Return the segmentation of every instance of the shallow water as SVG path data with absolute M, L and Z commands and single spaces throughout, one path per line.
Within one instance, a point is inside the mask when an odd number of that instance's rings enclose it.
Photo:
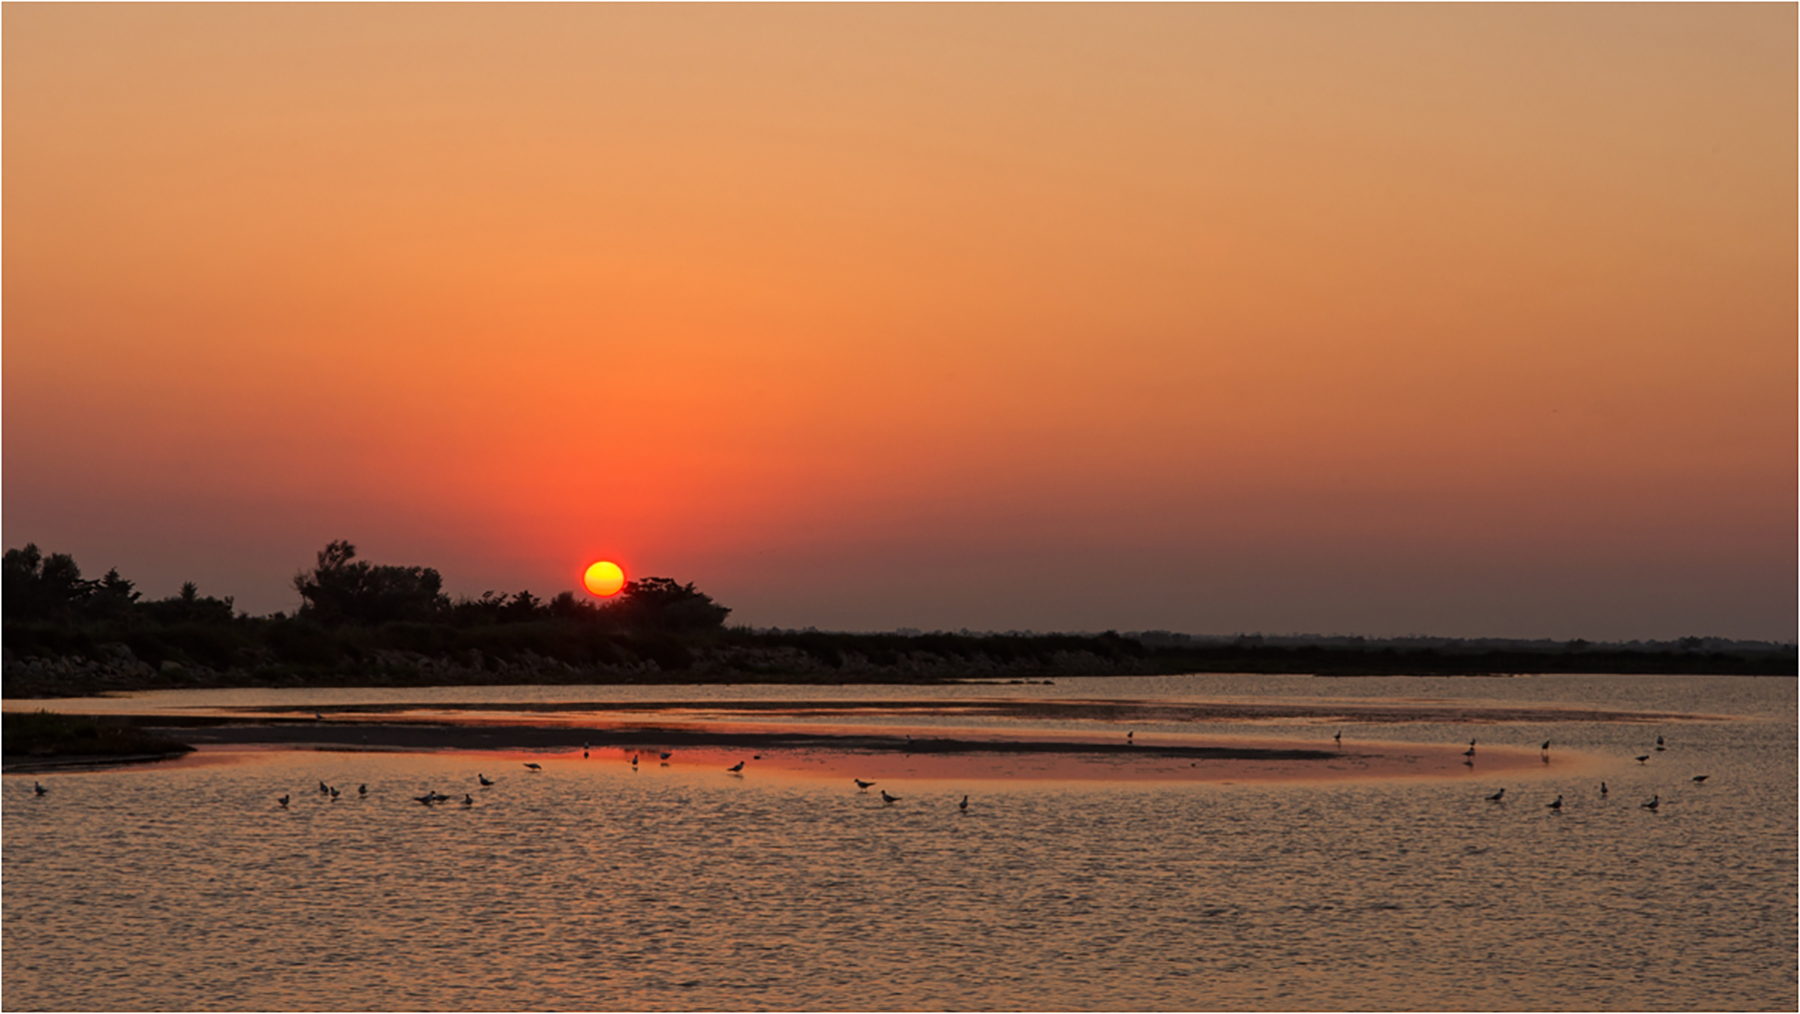
M 6 1008 L 1141 1009 L 1792 1009 L 1797 1005 L 1795 680 L 1601 677 L 1370 681 L 1198 678 L 964 691 L 1181 699 L 1393 698 L 1621 707 L 1730 717 L 1669 723 L 1408 723 L 1351 732 L 1418 742 L 1557 743 L 1556 764 L 1491 781 L 1479 770 L 1460 777 L 1225 784 L 1131 780 L 1071 782 L 1023 778 L 881 778 L 896 804 L 845 782 L 840 757 L 817 774 L 755 765 L 734 777 L 714 761 L 629 766 L 617 752 L 541 755 L 542 773 L 526 771 L 522 754 L 257 751 L 209 754 L 201 763 L 5 778 L 3 1002 Z M 631 688 L 645 699 L 753 699 L 750 688 Z M 1238 736 L 1329 735 L 1316 721 L 1219 727 Z M 502 688 L 490 697 L 459 687 L 454 699 L 499 706 L 572 688 Z M 941 699 L 944 688 L 882 688 L 845 693 Z M 426 806 L 411 799 L 429 787 L 477 801 Z M 334 802 L 316 792 L 321 779 L 348 790 Z

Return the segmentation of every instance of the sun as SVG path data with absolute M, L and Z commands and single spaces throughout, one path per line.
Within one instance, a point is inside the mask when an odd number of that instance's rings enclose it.
M 617 594 L 622 588 L 625 582 L 624 572 L 618 565 L 609 561 L 599 561 L 588 567 L 584 576 L 585 587 L 593 595 L 604 598 Z

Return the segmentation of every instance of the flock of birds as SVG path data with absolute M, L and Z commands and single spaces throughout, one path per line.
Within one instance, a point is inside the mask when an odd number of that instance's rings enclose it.
M 1640 765 L 1646 764 L 1655 752 L 1666 751 L 1666 744 L 1663 736 L 1658 733 L 1653 752 L 1633 757 Z M 1648 800 L 1640 804 L 1641 808 L 1656 814 L 1661 804 L 1659 791 Z M 1468 750 L 1464 751 L 1464 764 L 1472 767 L 1476 749 L 1476 740 L 1471 738 Z M 1544 806 L 1553 812 L 1560 812 L 1564 804 L 1564 795 L 1559 794 Z M 1503 803 L 1506 790 L 1504 786 L 1485 798 L 1492 803 Z M 1546 740 L 1541 745 L 1541 758 L 1548 764 L 1551 741 Z M 1598 794 L 1603 800 L 1609 796 L 1609 789 L 1605 781 L 1600 781 Z M 1699 774 L 1691 777 L 1693 784 L 1703 784 L 1710 776 L 1706 774 Z M 1341 744 L 1341 731 L 1333 737 Z
M 450 801 L 454 796 L 428 789 L 424 794 L 411 798 L 427 807 Z M 318 784 L 318 794 L 322 797 L 334 801 L 340 797 L 341 790 L 321 779 Z M 478 771 L 476 776 L 478 784 L 483 789 L 496 785 L 497 781 Z M 883 789 L 879 793 L 884 805 L 891 805 L 903 799 Z M 859 793 L 865 792 L 877 783 L 853 777 Z M 727 773 L 741 775 L 746 765 L 746 761 L 740 761 L 724 769 Z M 277 807 L 288 809 L 293 796 L 289 793 L 276 798 Z M 543 765 L 538 762 L 524 762 L 523 767 L 533 773 L 542 773 Z M 477 802 L 472 794 L 464 792 L 461 802 L 462 807 L 473 807 Z M 673 755 L 673 751 L 658 751 L 661 766 L 667 766 Z M 960 812 L 968 813 L 969 797 L 965 794 L 958 805 Z M 629 764 L 635 770 L 639 767 L 641 754 L 635 753 L 630 757 Z M 40 783 L 34 782 L 35 795 L 44 795 L 49 791 Z M 370 792 L 365 783 L 358 786 L 357 795 L 365 798 Z M 583 758 L 591 756 L 589 744 L 583 743 Z M 761 754 L 756 754 L 751 760 L 761 760 Z

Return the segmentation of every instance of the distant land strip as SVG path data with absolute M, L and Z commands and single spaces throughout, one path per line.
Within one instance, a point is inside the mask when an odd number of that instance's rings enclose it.
M 1794 676 L 1797 670 L 1794 646 L 1680 647 L 1677 641 L 1650 647 L 1577 644 L 1530 650 L 1480 647 L 1257 643 L 1249 639 L 1162 644 L 1145 635 L 853 634 L 729 630 L 689 637 L 558 630 L 553 622 L 453 632 L 412 627 L 326 628 L 263 638 L 240 625 L 303 622 L 248 620 L 215 629 L 168 628 L 118 631 L 113 640 L 7 623 L 2 688 L 7 697 L 64 697 L 149 689 L 507 685 L 796 684 L 936 684 L 975 680 L 1040 680 L 1066 677 L 1243 673 L 1333 676 L 1492 676 L 1563 673 Z M 433 652 L 417 641 L 448 639 L 458 643 Z

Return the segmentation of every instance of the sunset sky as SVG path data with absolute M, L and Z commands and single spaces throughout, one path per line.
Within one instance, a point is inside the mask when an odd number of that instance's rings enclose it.
M 190 580 L 256 614 L 296 606 L 291 580 L 330 539 L 349 539 L 373 562 L 436 566 L 451 592 L 575 590 L 594 559 L 698 584 L 747 624 L 831 628 L 1244 631 L 1628 639 L 1707 635 L 1794 640 L 1796 629 L 1797 16 L 1795 6 L 818 6 L 8 5 L 4 8 L 4 538 L 73 554 L 91 577 L 115 566 L 156 598 Z

